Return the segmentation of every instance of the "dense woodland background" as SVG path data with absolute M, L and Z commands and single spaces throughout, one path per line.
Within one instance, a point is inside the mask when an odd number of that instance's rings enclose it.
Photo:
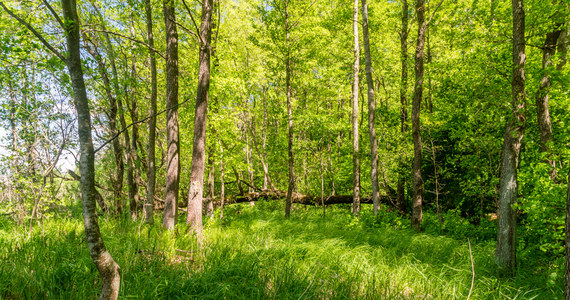
M 64 297 L 71 294 L 94 298 L 93 281 L 97 280 L 81 237 L 81 211 L 90 212 L 85 203 L 97 201 L 103 240 L 123 271 L 121 298 L 142 291 L 154 297 L 308 297 L 463 298 L 471 294 L 471 243 L 482 264 L 474 295 L 483 298 L 554 298 L 563 295 L 565 228 L 570 149 L 570 75 L 567 64 L 570 5 L 567 1 L 524 0 L 522 41 L 517 42 L 515 6 L 523 1 L 373 1 L 367 4 L 367 21 L 363 21 L 363 3 L 331 0 L 155 1 L 63 1 L 6 1 L 0 16 L 0 150 L 0 246 L 0 257 L 14 265 L 1 267 L 0 296 L 10 298 Z M 447 263 L 469 279 L 452 290 L 417 278 L 456 276 L 428 271 L 405 259 L 395 261 L 411 265 L 388 290 L 381 287 L 389 278 L 370 280 L 360 276 L 381 272 L 379 268 L 353 269 L 363 257 L 341 258 L 343 265 L 315 258 L 323 268 L 299 253 L 268 256 L 257 266 L 248 246 L 268 249 L 268 241 L 286 241 L 282 249 L 304 246 L 306 230 L 345 239 L 320 256 L 361 251 L 382 261 L 374 247 L 419 254 L 424 249 L 453 260 L 456 247 L 467 264 Z M 507 140 L 521 139 L 513 202 L 507 204 L 513 211 L 515 265 L 493 266 L 500 213 L 502 158 Z M 51 245 L 60 256 L 81 251 L 81 267 L 60 272 L 92 284 L 76 287 L 65 278 L 32 284 L 14 275 L 27 262 L 20 255 L 37 256 L 37 268 L 41 270 L 41 248 Z M 77 39 L 87 96 L 94 155 L 94 191 L 78 183 L 88 181 L 80 162 L 81 132 L 72 66 L 74 33 Z M 149 291 L 127 271 L 144 273 L 143 266 L 160 273 L 192 274 L 197 282 Z M 228 278 L 231 269 L 254 289 L 249 295 L 236 280 L 227 288 L 198 289 Z M 418 41 L 422 41 L 423 83 L 418 85 Z M 517 70 L 522 70 L 522 98 L 516 99 Z M 513 55 L 521 47 L 527 64 L 517 65 Z M 433 270 L 446 261 L 419 258 Z M 344 278 L 329 286 L 312 278 Z M 373 203 L 376 188 L 379 204 L 357 206 L 352 202 Z M 126 239 L 136 243 L 119 255 Z M 266 242 L 251 239 L 247 234 L 266 236 Z M 313 237 L 309 253 L 322 242 Z M 422 139 L 420 145 L 411 138 L 416 131 Z M 240 264 L 238 254 L 255 269 Z M 413 160 L 420 176 L 414 182 Z M 258 279 L 245 276 L 253 272 L 262 274 Z M 321 274 L 334 267 L 344 271 Z M 181 225 L 183 214 L 191 229 Z M 355 236 L 367 241 L 365 250 Z M 363 264 L 382 265 L 377 259 Z M 228 293 L 207 294 L 212 289 Z M 407 286 L 406 279 L 420 285 Z M 291 262 L 280 259 L 291 254 Z

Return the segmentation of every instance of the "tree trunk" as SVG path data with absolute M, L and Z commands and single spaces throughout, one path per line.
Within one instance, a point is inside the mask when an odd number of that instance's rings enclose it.
M 352 211 L 353 215 L 358 216 L 360 213 L 360 177 L 359 154 L 359 144 L 358 121 L 358 111 L 359 79 L 360 51 L 358 32 L 358 0 L 354 0 L 353 17 L 354 52 L 353 78 L 352 97 L 353 102 L 352 113 L 352 124 L 353 146 L 353 200 Z
M 368 17 L 367 0 L 362 0 L 362 17 L 363 39 L 366 61 L 366 74 L 368 90 L 368 121 L 371 150 L 371 173 L 372 187 L 373 209 L 374 216 L 377 214 L 380 206 L 379 199 L 378 176 L 378 155 L 375 125 L 375 109 L 374 84 L 372 74 L 372 68 L 370 48 L 369 38 Z
M 285 21 L 286 41 L 285 39 L 286 47 L 286 58 L 285 62 L 286 72 L 286 94 L 287 102 L 288 124 L 288 165 L 289 169 L 288 178 L 288 187 L 285 210 L 285 218 L 289 218 L 292 206 L 292 199 L 295 186 L 294 161 L 293 147 L 294 135 L 291 94 L 291 69 L 290 46 L 290 30 L 288 6 L 285 3 Z
M 263 150 L 262 159 L 263 157 L 262 163 L 265 163 L 264 170 L 264 174 L 263 189 L 267 189 L 267 186 L 269 182 L 269 176 L 267 162 L 266 144 L 267 138 L 267 112 L 266 93 L 266 89 L 267 88 L 263 87 L 263 126 L 262 147 L 262 152 Z
M 134 43 L 131 45 L 133 52 L 131 70 L 131 79 L 132 81 L 130 95 L 131 100 L 130 111 L 131 121 L 133 124 L 131 128 L 132 132 L 130 150 L 128 162 L 129 164 L 129 168 L 132 168 L 132 178 L 130 178 L 128 190 L 130 203 L 129 207 L 132 220 L 136 220 L 138 216 L 138 209 L 140 205 L 140 202 L 138 190 L 138 185 L 139 173 L 137 169 L 138 161 L 137 149 L 138 133 L 138 125 L 136 124 L 138 121 L 138 108 L 136 90 L 136 81 L 137 76 L 136 72 L 136 57 L 134 54 Z M 135 37 L 134 26 L 131 22 L 130 32 L 133 37 Z
M 213 148 L 210 148 L 208 152 L 209 152 L 208 157 L 208 164 L 209 168 L 208 175 L 208 193 L 206 203 L 206 217 L 212 217 L 214 209 L 213 203 L 215 195 L 215 189 L 214 180 L 215 170 L 213 154 L 214 154 Z
M 505 130 L 500 172 L 497 245 L 495 256 L 495 261 L 501 274 L 513 276 L 516 272 L 516 213 L 512 207 L 517 201 L 517 171 L 521 146 L 526 124 L 524 112 L 525 108 L 525 75 L 524 68 L 526 60 L 525 47 L 525 15 L 523 5 L 523 0 L 512 0 L 513 18 L 513 55 L 512 88 L 512 105 L 513 115 L 509 117 L 508 125 Z
M 180 170 L 179 155 L 180 151 L 179 146 L 178 105 L 178 37 L 175 19 L 175 0 L 164 0 L 164 10 L 166 38 L 166 88 L 167 100 L 167 164 L 165 204 L 162 223 L 164 228 L 171 230 L 173 229 L 177 218 L 177 206 L 179 190 L 179 182 Z
M 62 0 L 62 7 L 64 19 L 68 21 L 65 29 L 68 54 L 67 65 L 71 79 L 74 98 L 74 103 L 78 116 L 78 131 L 81 157 L 80 162 L 81 179 L 80 188 L 82 196 L 83 214 L 85 229 L 85 234 L 91 257 L 101 275 L 102 287 L 100 299 L 117 299 L 120 283 L 120 269 L 107 250 L 101 237 L 96 209 L 95 192 L 95 158 L 91 134 L 91 118 L 81 63 L 79 41 L 79 20 L 77 15 L 76 4 L 75 0 Z
M 402 0 L 402 16 L 401 21 L 400 44 L 401 51 L 400 55 L 401 63 L 401 82 L 400 87 L 401 131 L 403 137 L 406 137 L 408 115 L 407 110 L 408 102 L 407 97 L 408 75 L 408 54 L 407 49 L 408 45 L 407 41 L 408 37 L 408 5 L 407 0 Z M 400 160 L 400 171 L 398 175 L 397 192 L 397 203 L 401 211 L 404 211 L 405 187 L 404 189 L 405 181 L 405 170 L 407 169 L 404 157 L 402 153 Z
M 542 152 L 546 152 L 548 155 L 546 161 L 550 166 L 549 174 L 552 180 L 556 181 L 556 165 L 552 150 L 552 128 L 549 110 L 549 91 L 551 84 L 549 70 L 552 67 L 553 63 L 551 59 L 556 51 L 557 42 L 562 31 L 561 26 L 563 24 L 556 24 L 556 30 L 547 33 L 542 51 L 542 70 L 543 74 L 541 79 L 539 88 L 536 95 L 535 101 L 537 109 L 537 115 L 538 127 L 540 135 L 540 147 Z
M 146 223 L 150 224 L 154 223 L 153 213 L 154 205 L 154 200 L 156 177 L 155 154 L 156 124 L 157 102 L 157 75 L 155 54 L 153 50 L 154 46 L 152 15 L 152 8 L 150 0 L 145 0 L 146 23 L 147 29 L 147 36 L 149 47 L 151 78 L 150 116 L 148 127 L 149 133 L 147 181 L 147 196 L 144 207 L 144 214 Z
M 193 231 L 201 238 L 202 232 L 203 180 L 205 156 L 206 129 L 208 102 L 210 78 L 210 61 L 212 20 L 213 0 L 203 0 L 202 5 L 202 15 L 200 33 L 199 71 L 194 124 L 194 134 L 192 160 L 192 164 L 190 178 L 190 189 L 188 199 L 188 207 L 186 223 L 190 225 Z
M 566 252 L 566 266 L 564 274 L 564 300 L 570 300 L 570 170 L 568 173 L 568 189 L 566 193 L 566 224 L 565 228 L 566 236 L 566 246 L 565 244 Z
M 224 218 L 223 217 L 223 213 L 225 198 L 225 178 L 224 159 L 223 155 L 224 151 L 223 147 L 220 142 L 220 170 L 221 186 L 220 195 L 221 199 L 220 212 L 220 219 Z
M 424 58 L 424 47 L 427 24 L 425 18 L 425 0 L 416 0 L 416 12 L 418 24 L 418 37 L 415 55 L 415 79 L 414 96 L 412 106 L 412 134 L 414 146 L 413 175 L 413 197 L 412 226 L 417 231 L 421 231 L 422 215 L 423 187 L 423 183 L 421 171 L 422 161 L 422 145 L 420 127 L 420 118 L 421 102 L 423 95 Z

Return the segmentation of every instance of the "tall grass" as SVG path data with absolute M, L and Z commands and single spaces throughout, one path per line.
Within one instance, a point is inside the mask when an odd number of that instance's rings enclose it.
M 415 233 L 387 212 L 374 219 L 366 206 L 360 219 L 350 216 L 347 206 L 329 207 L 326 218 L 321 217 L 321 208 L 299 207 L 289 219 L 284 219 L 281 202 L 259 202 L 256 206 L 234 205 L 226 207 L 223 220 L 214 217 L 206 222 L 204 240 L 199 247 L 183 225 L 178 225 L 173 232 L 165 232 L 159 226 L 151 227 L 138 222 L 101 218 L 102 233 L 108 248 L 121 267 L 122 280 L 120 298 L 167 299 L 340 299 L 465 299 L 471 287 L 471 261 L 466 239 L 429 233 Z M 44 228 L 37 227 L 28 241 L 23 229 L 6 219 L 0 220 L 0 299 L 95 299 L 99 291 L 100 281 L 83 240 L 83 228 L 79 214 L 44 221 Z M 471 299 L 562 299 L 562 276 L 553 276 L 552 270 L 537 272 L 530 259 L 523 260 L 517 277 L 513 279 L 496 278 L 493 260 L 494 241 L 484 240 L 471 240 L 476 274 Z

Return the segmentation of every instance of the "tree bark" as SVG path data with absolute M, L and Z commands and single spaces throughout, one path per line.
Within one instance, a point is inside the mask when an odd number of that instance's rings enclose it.
M 78 131 L 81 157 L 80 162 L 81 179 L 80 184 L 82 199 L 85 234 L 91 257 L 101 275 L 102 285 L 100 299 L 117 299 L 120 283 L 120 268 L 107 250 L 101 236 L 97 218 L 95 195 L 95 157 L 91 134 L 91 118 L 81 63 L 79 40 L 79 21 L 77 13 L 75 0 L 62 0 L 62 8 L 66 26 L 65 30 L 68 54 L 67 67 L 70 74 L 74 99 L 74 103 L 78 116 Z
M 570 300 L 570 170 L 568 173 L 568 189 L 566 192 L 566 224 L 565 222 L 566 241 L 565 246 L 566 254 L 564 278 L 564 300 Z
M 525 72 L 524 68 L 526 60 L 525 47 L 525 14 L 522 0 L 512 0 L 513 28 L 513 60 L 512 83 L 512 108 L 513 114 L 509 119 L 505 132 L 502 155 L 499 188 L 498 228 L 495 261 L 501 274 L 509 276 L 516 274 L 516 214 L 512 206 L 517 202 L 517 190 L 518 186 L 517 175 L 521 145 L 526 125 L 526 121 L 524 113 L 525 107 Z
M 353 215 L 358 216 L 360 213 L 360 176 L 359 153 L 358 112 L 359 79 L 360 51 L 358 32 L 358 0 L 354 0 L 353 17 L 354 54 L 353 77 L 352 98 L 353 102 L 352 113 L 352 124 L 353 146 L 353 200 L 352 211 Z
M 408 115 L 407 110 L 408 102 L 407 97 L 408 75 L 408 54 L 407 50 L 408 44 L 408 4 L 407 0 L 402 0 L 402 16 L 401 21 L 400 44 L 401 73 L 400 96 L 400 106 L 401 114 L 400 118 L 401 122 L 401 132 L 403 137 L 406 137 Z M 404 210 L 405 188 L 404 189 L 405 181 L 405 176 L 406 164 L 402 154 L 400 161 L 400 171 L 398 175 L 397 192 L 397 203 L 402 211 Z
M 206 198 L 206 217 L 212 217 L 214 209 L 213 203 L 215 195 L 215 191 L 214 178 L 215 172 L 214 159 L 213 155 L 214 153 L 213 148 L 209 148 L 208 161 L 209 170 L 208 173 L 208 194 Z
M 413 175 L 413 197 L 412 226 L 417 231 L 421 231 L 422 215 L 423 189 L 423 183 L 421 170 L 422 162 L 422 146 L 420 122 L 421 101 L 423 96 L 424 58 L 424 48 L 427 24 L 425 18 L 425 0 L 416 0 L 416 11 L 418 26 L 418 36 L 415 54 L 415 79 L 414 96 L 412 106 L 412 134 L 414 146 Z
M 139 160 L 137 153 L 138 129 L 138 107 L 136 91 L 136 81 L 137 76 L 135 51 L 134 44 L 131 45 L 133 52 L 131 70 L 131 80 L 132 80 L 130 93 L 131 103 L 129 109 L 131 120 L 133 124 L 131 128 L 132 132 L 128 163 L 130 168 L 129 172 L 132 172 L 132 176 L 129 180 L 128 190 L 130 203 L 129 208 L 132 220 L 136 220 L 138 217 L 138 209 L 140 205 L 140 202 L 138 190 L 139 172 L 137 168 Z M 134 30 L 134 26 L 131 22 L 130 32 L 133 38 L 135 34 Z
M 537 115 L 538 127 L 540 135 L 540 145 L 541 151 L 548 154 L 546 161 L 550 166 L 549 174 L 552 180 L 556 181 L 556 165 L 552 150 L 552 128 L 549 110 L 549 92 L 551 84 L 549 70 L 553 66 L 552 57 L 556 51 L 557 42 L 562 31 L 561 26 L 563 24 L 556 24 L 556 29 L 547 33 L 542 51 L 542 70 L 543 74 L 541 79 L 539 88 L 536 95 L 535 101 L 537 109 Z
M 152 8 L 150 0 L 145 0 L 146 25 L 147 29 L 147 36 L 149 47 L 151 78 L 150 116 L 148 127 L 149 133 L 147 181 L 147 195 L 144 207 L 144 215 L 146 223 L 150 224 L 154 223 L 153 213 L 154 205 L 154 200 L 156 177 L 155 154 L 156 124 L 157 102 L 157 74 L 155 53 L 152 49 L 154 48 L 153 26 L 152 19 Z
M 368 118 L 369 134 L 371 149 L 371 173 L 372 187 L 373 209 L 374 216 L 376 215 L 380 207 L 378 181 L 378 153 L 375 126 L 375 108 L 374 85 L 372 74 L 372 68 L 369 37 L 367 0 L 362 0 L 362 17 L 363 39 L 366 60 L 365 61 L 366 75 L 368 91 L 367 95 L 368 97 Z
M 186 223 L 190 225 L 193 231 L 201 238 L 202 232 L 203 180 L 205 156 L 206 130 L 207 115 L 209 91 L 210 77 L 210 59 L 212 22 L 213 0 L 203 0 L 202 5 L 202 13 L 200 35 L 199 69 L 194 126 L 194 134 L 192 160 L 192 164 L 190 178 L 190 189 L 188 199 L 188 207 Z
M 292 206 L 292 199 L 295 186 L 294 161 L 293 145 L 294 139 L 294 133 L 291 97 L 292 97 L 291 78 L 290 37 L 290 30 L 288 5 L 286 1 L 285 8 L 285 28 L 286 38 L 285 42 L 286 48 L 286 57 L 285 61 L 286 73 L 286 94 L 287 102 L 288 124 L 288 166 L 289 170 L 288 177 L 288 187 L 285 210 L 285 218 L 289 218 Z
M 221 200 L 220 211 L 220 219 L 224 218 L 223 217 L 223 213 L 225 198 L 225 174 L 224 163 L 224 159 L 223 155 L 224 151 L 223 147 L 220 142 L 220 175 L 221 183 L 220 196 Z
M 166 37 L 166 62 L 167 100 L 167 164 L 165 204 L 162 223 L 164 228 L 172 230 L 176 222 L 177 213 L 177 206 L 179 190 L 180 165 L 179 158 L 180 149 L 179 138 L 178 113 L 178 37 L 175 19 L 175 0 L 164 0 L 164 10 Z

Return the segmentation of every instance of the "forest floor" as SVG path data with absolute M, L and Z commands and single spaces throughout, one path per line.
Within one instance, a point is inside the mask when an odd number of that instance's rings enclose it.
M 284 219 L 281 201 L 261 202 L 254 206 L 245 203 L 226 207 L 221 221 L 218 214 L 206 222 L 204 241 L 198 250 L 192 236 L 185 234 L 185 225 L 177 225 L 175 232 L 162 232 L 157 214 L 157 225 L 150 227 L 140 222 L 101 217 L 102 233 L 108 249 L 120 265 L 122 277 L 120 298 L 169 299 L 267 299 L 467 299 L 471 289 L 471 299 L 562 299 L 562 279 L 527 260 L 520 261 L 518 276 L 511 279 L 498 279 L 493 261 L 494 245 L 492 238 L 470 240 L 471 252 L 467 238 L 429 233 L 415 233 L 401 222 L 408 222 L 384 211 L 379 218 L 372 218 L 369 206 L 364 206 L 361 218 L 357 219 L 350 215 L 348 206 L 342 205 L 327 208 L 326 217 L 322 217 L 322 208 L 302 206 L 295 210 L 289 220 Z M 15 226 L 10 219 L 0 219 L 0 299 L 96 299 L 101 284 L 83 239 L 83 226 L 79 211 L 75 208 L 67 215 L 44 220 L 43 226 L 37 226 L 28 240 L 25 228 Z M 472 289 L 472 260 L 474 264 L 475 276 Z

